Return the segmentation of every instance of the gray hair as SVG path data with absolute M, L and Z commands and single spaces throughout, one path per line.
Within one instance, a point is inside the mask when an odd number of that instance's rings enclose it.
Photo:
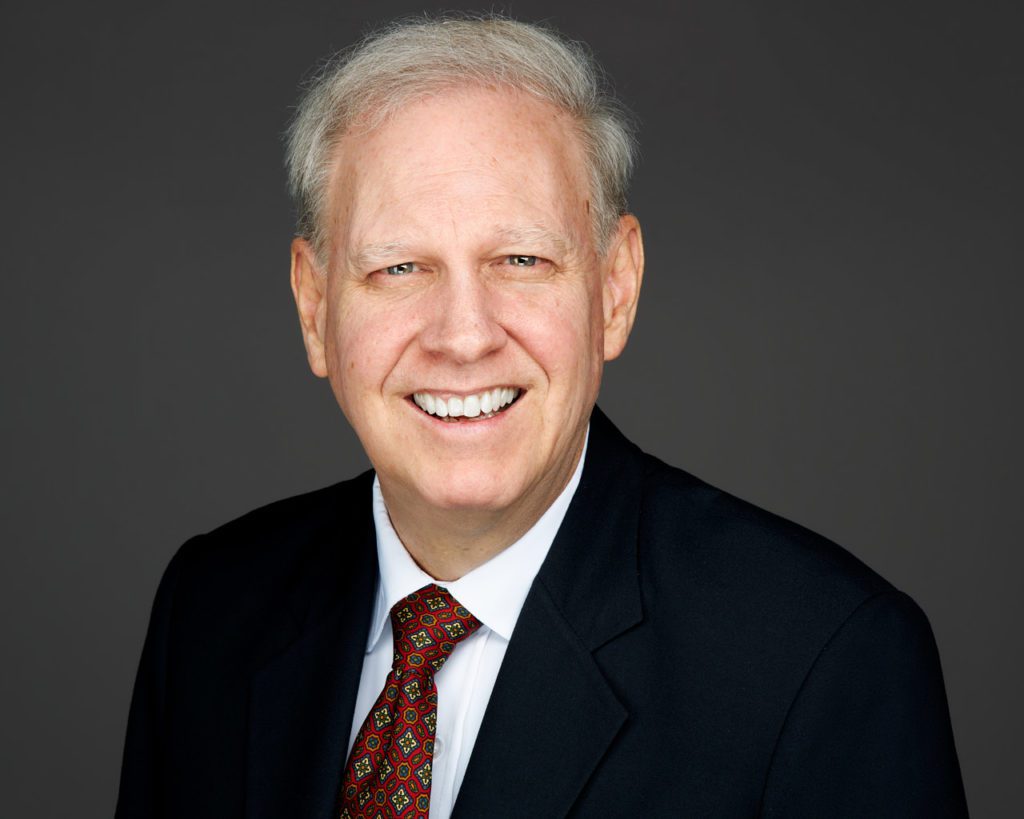
M 341 138 L 356 122 L 372 130 L 405 105 L 431 93 L 466 85 L 512 88 L 548 102 L 574 119 L 588 165 L 592 201 L 591 210 L 595 243 L 603 252 L 620 216 L 627 211 L 626 193 L 636 154 L 634 118 L 612 94 L 603 71 L 583 44 L 570 41 L 550 29 L 493 15 L 479 16 L 447 15 L 435 18 L 421 17 L 395 22 L 328 60 L 308 84 L 287 134 L 287 164 L 290 191 L 297 209 L 297 234 L 309 241 L 322 262 L 328 245 L 324 221 L 334 149 Z

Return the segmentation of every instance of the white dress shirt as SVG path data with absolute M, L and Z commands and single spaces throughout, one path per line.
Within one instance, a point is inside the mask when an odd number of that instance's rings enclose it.
M 417 565 L 405 549 L 392 526 L 377 479 L 373 483 L 373 511 L 380 573 L 348 746 L 349 753 L 361 727 L 382 690 L 394 657 L 390 610 L 400 599 L 432 582 L 443 586 L 482 623 L 482 627 L 460 643 L 435 677 L 438 699 L 438 712 L 432 769 L 430 819 L 447 819 L 451 814 L 494 684 L 520 612 L 535 577 L 548 552 L 580 480 L 586 452 L 586 439 L 580 460 L 568 484 L 535 525 L 511 546 L 458 580 L 442 583 L 429 576 Z

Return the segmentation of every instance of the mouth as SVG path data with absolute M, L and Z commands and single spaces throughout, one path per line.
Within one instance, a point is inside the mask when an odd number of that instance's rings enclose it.
M 494 417 L 506 411 L 520 398 L 524 391 L 516 387 L 497 387 L 492 389 L 465 395 L 450 395 L 446 399 L 443 394 L 427 392 L 417 392 L 409 396 L 413 404 L 426 414 L 448 423 L 471 422 L 483 420 Z

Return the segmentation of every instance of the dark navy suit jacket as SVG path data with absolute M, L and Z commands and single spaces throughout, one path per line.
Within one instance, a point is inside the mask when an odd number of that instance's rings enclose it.
M 507 651 L 454 809 L 456 819 L 522 817 L 961 817 L 967 814 L 936 647 L 926 617 L 913 601 L 839 547 L 812 533 L 730 496 L 636 449 L 595 409 L 581 485 L 526 601 Z M 375 588 L 377 567 L 371 508 L 371 473 L 356 479 L 267 506 L 185 544 L 170 564 L 158 589 L 131 707 L 117 815 L 121 819 L 176 817 L 183 819 L 327 819 L 334 817 Z

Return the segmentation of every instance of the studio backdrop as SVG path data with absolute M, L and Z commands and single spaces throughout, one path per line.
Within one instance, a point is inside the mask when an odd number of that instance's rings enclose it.
M 929 615 L 939 646 L 968 799 L 976 817 L 1003 817 L 1023 802 L 1020 509 L 1022 297 L 1022 18 L 1019 4 L 747 2 L 708 0 L 667 4 L 643 1 L 617 4 L 513 2 L 506 9 L 519 19 L 546 22 L 591 45 L 640 123 L 641 158 L 630 201 L 646 232 L 647 272 L 636 328 L 624 357 L 608 366 L 599 404 L 630 438 L 663 459 L 837 541 L 917 600 Z M 130 693 L 154 590 L 167 560 L 184 540 L 262 504 L 349 477 L 368 465 L 326 386 L 308 372 L 287 280 L 293 221 L 282 165 L 282 137 L 304 77 L 325 57 L 383 21 L 427 8 L 403 2 L 186 3 L 7 3 L 0 33 L 4 108 L 3 151 L 3 459 L 3 814 L 17 817 L 106 816 L 112 813 Z

